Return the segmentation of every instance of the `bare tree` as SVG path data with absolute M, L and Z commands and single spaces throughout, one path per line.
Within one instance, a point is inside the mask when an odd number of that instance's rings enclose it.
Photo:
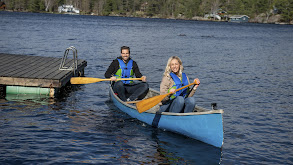
M 55 1 L 56 0 L 43 0 L 45 4 L 45 11 L 48 12 L 50 8 L 54 5 Z
M 212 0 L 211 5 L 211 13 L 213 14 L 217 14 L 217 12 L 219 8 L 220 4 L 220 0 Z
M 98 15 L 103 15 L 103 7 L 105 3 L 105 0 L 98 0 L 94 2 L 94 6 L 93 9 L 94 13 L 96 13 Z

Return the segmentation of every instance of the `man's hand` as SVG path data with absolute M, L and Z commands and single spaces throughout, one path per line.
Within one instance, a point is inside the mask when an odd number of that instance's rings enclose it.
M 141 77 L 143 82 L 146 82 L 146 76 L 143 76 Z
M 116 83 L 117 79 L 114 75 L 113 77 L 109 78 L 112 80 L 110 81 L 115 81 Z

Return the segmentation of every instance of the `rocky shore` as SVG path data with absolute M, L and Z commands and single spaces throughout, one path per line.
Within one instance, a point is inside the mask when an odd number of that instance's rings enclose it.
M 155 15 L 151 17 L 147 16 L 143 13 L 138 13 L 138 12 L 134 14 L 129 14 L 123 15 L 115 14 L 113 13 L 108 16 L 112 16 L 129 17 L 133 17 L 150 18 L 154 18 L 171 19 L 175 19 L 188 20 L 207 21 L 215 21 L 222 22 L 226 22 L 230 21 L 228 19 L 229 16 L 225 16 L 227 17 L 221 20 L 217 20 L 212 18 L 208 18 L 197 16 L 194 17 L 190 19 L 185 18 L 184 16 L 172 17 L 166 17 L 159 15 Z M 267 17 L 265 13 L 258 15 L 253 18 L 250 18 L 249 22 L 252 23 L 278 24 L 289 24 L 293 25 L 293 21 L 289 22 L 282 22 L 281 19 L 281 15 L 277 14 Z M 94 13 L 90 15 L 95 15 Z

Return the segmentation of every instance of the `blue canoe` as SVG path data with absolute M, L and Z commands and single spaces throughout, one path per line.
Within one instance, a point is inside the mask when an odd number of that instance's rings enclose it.
M 217 147 L 221 148 L 223 144 L 223 125 L 222 118 L 223 110 L 211 110 L 196 106 L 194 112 L 188 113 L 176 113 L 164 112 L 161 114 L 159 122 L 157 122 L 157 127 L 163 129 L 181 134 L 198 140 Z M 158 105 L 145 112 L 141 113 L 138 112 L 134 104 L 128 104 L 119 99 L 114 93 L 110 86 L 110 96 L 115 106 L 132 117 L 150 125 L 152 125 L 154 119 L 156 115 L 156 111 L 160 108 Z M 159 92 L 152 89 L 150 89 L 146 97 L 147 98 L 152 97 L 159 94 Z

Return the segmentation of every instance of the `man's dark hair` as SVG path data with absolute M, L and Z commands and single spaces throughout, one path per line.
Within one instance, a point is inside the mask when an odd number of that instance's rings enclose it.
M 129 51 L 129 55 L 130 53 L 130 48 L 127 46 L 122 46 L 121 49 L 121 54 L 123 49 L 128 49 Z

